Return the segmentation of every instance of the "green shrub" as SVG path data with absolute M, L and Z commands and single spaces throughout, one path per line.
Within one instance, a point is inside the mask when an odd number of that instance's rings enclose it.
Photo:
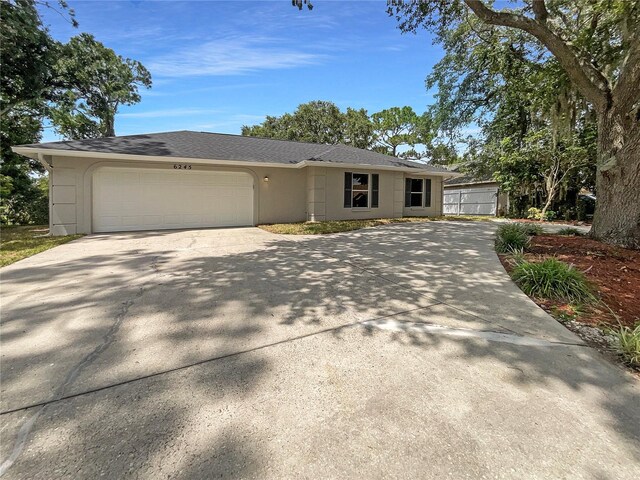
M 500 226 L 496 233 L 495 245 L 496 249 L 499 253 L 510 253 L 517 251 L 526 250 L 530 241 L 530 237 L 520 224 L 512 223 L 508 223 Z
M 556 218 L 557 214 L 555 211 L 547 210 L 543 216 L 542 210 L 534 207 L 527 209 L 527 218 L 530 219 L 550 221 Z
M 532 223 L 518 223 L 515 225 L 518 225 L 527 235 L 532 236 L 541 235 L 545 232 L 544 231 L 541 225 L 536 224 Z
M 541 210 L 537 208 L 533 207 L 527 210 L 527 218 L 529 219 L 533 219 L 537 220 L 541 219 Z
M 640 367 L 640 323 L 637 323 L 633 329 L 626 326 L 620 326 L 620 329 L 611 330 L 616 339 L 615 351 L 623 358 L 626 363 L 635 367 Z
M 557 233 L 558 235 L 573 236 L 582 236 L 582 232 L 579 230 L 575 228 L 571 227 L 567 227 L 560 229 Z
M 524 261 L 517 264 L 512 271 L 512 276 L 514 280 L 526 294 L 539 298 L 563 300 L 568 302 L 583 303 L 595 301 L 595 297 L 587 280 L 583 273 L 577 270 L 572 266 L 551 258 L 539 263 L 533 263 Z

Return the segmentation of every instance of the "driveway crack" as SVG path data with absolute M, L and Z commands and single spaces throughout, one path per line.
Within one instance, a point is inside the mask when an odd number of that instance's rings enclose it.
M 109 330 L 104 334 L 100 342 L 91 352 L 86 355 L 69 371 L 64 380 L 56 389 L 51 399 L 39 406 L 35 412 L 23 423 L 19 430 L 14 443 L 14 447 L 10 456 L 0 464 L 0 477 L 4 475 L 15 462 L 22 452 L 29 438 L 29 436 L 37 420 L 51 404 L 64 398 L 67 390 L 75 381 L 84 369 L 93 363 L 100 355 L 103 352 L 112 345 L 120 328 L 130 309 L 135 303 L 145 292 L 143 284 L 134 295 L 122 303 Z M 152 258 L 151 267 L 155 274 L 159 274 L 157 262 L 159 257 L 156 256 Z

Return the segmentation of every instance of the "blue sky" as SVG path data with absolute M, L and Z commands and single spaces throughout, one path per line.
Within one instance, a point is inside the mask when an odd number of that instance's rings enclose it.
M 347 107 L 366 108 L 370 113 L 393 106 L 411 105 L 420 114 L 432 101 L 432 93 L 425 90 L 424 79 L 443 53 L 426 30 L 416 34 L 401 34 L 394 19 L 386 16 L 386 1 L 355 1 L 315 0 L 313 11 L 297 11 L 288 0 L 266 1 L 68 1 L 80 25 L 76 30 L 57 13 L 43 8 L 43 18 L 55 38 L 64 41 L 81 32 L 88 32 L 121 55 L 141 61 L 152 72 L 153 89 L 142 91 L 142 101 L 134 106 L 121 108 L 116 118 L 116 134 L 122 135 L 186 129 L 240 134 L 241 125 L 259 123 L 267 115 L 277 115 L 293 111 L 298 104 L 313 100 L 330 100 L 343 109 Z M 52 141 L 58 138 L 49 127 L 44 134 L 43 141 Z

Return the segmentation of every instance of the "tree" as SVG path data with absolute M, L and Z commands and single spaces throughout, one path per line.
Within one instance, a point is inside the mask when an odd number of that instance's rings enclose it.
M 394 107 L 377 112 L 371 116 L 376 144 L 376 150 L 395 156 L 400 155 L 409 158 L 420 158 L 426 154 L 415 151 L 416 145 L 430 143 L 431 139 L 430 119 L 428 115 L 418 116 L 410 106 Z M 406 152 L 400 153 L 398 147 L 402 146 L 412 147 Z
M 41 138 L 42 124 L 46 103 L 54 98 L 55 79 L 53 73 L 53 67 L 59 51 L 59 44 L 54 41 L 43 26 L 34 0 L 1 0 L 2 21 L 0 25 L 0 104 L 0 182 L 1 186 L 0 207 L 0 220 L 4 223 L 44 222 L 42 207 L 43 197 L 33 180 L 34 176 L 45 171 L 38 162 L 16 154 L 11 149 L 12 145 L 36 142 Z M 73 12 L 67 10 L 73 22 Z M 61 1 L 61 8 L 66 9 L 66 5 Z
M 113 50 L 106 47 L 89 34 L 83 33 L 70 39 L 69 43 L 64 45 L 55 67 L 57 75 L 66 82 L 67 87 L 60 92 L 58 102 L 51 107 L 51 119 L 58 133 L 67 138 L 73 139 L 110 136 L 115 136 L 115 116 L 120 105 L 131 105 L 140 102 L 139 87 L 150 88 L 152 83 L 150 73 L 140 62 L 119 56 Z
M 363 114 L 366 119 L 366 111 L 358 111 L 349 109 L 345 115 L 334 103 L 326 101 L 312 101 L 307 103 L 300 104 L 292 114 L 286 113 L 279 117 L 267 116 L 264 122 L 258 125 L 242 127 L 242 135 L 317 143 L 334 144 L 338 143 L 357 144 L 363 144 L 369 142 L 367 126 L 363 124 Z
M 81 35 L 67 45 L 54 41 L 44 26 L 38 12 L 38 7 L 54 9 L 73 25 L 77 26 L 74 13 L 63 0 L 56 2 L 45 0 L 0 0 L 2 19 L 0 23 L 0 59 L 2 66 L 0 88 L 0 220 L 4 223 L 29 223 L 46 221 L 47 209 L 46 195 L 38 185 L 38 179 L 45 170 L 38 162 L 13 153 L 11 145 L 34 143 L 41 139 L 43 118 L 48 118 L 69 138 L 82 138 L 113 133 L 113 117 L 119 104 L 129 104 L 140 100 L 137 90 L 138 85 L 150 86 L 149 73 L 137 62 L 119 57 L 88 35 Z
M 1 80 L 0 85 L 0 115 L 4 116 L 13 109 L 27 106 L 41 108 L 43 101 L 51 100 L 56 82 L 54 78 L 53 67 L 58 57 L 60 44 L 52 39 L 42 22 L 36 8 L 37 2 L 33 0 L 0 0 L 0 8 L 2 12 L 2 21 L 0 29 Z M 59 2 L 62 9 L 66 10 L 70 22 L 76 26 L 73 10 L 68 10 L 64 2 Z
M 344 132 L 343 139 L 345 144 L 358 148 L 367 149 L 371 148 L 375 140 L 374 128 L 366 110 L 362 108 L 358 110 L 348 107 L 344 117 Z
M 424 27 L 434 31 L 440 41 L 446 41 L 459 26 L 474 17 L 499 34 L 517 32 L 526 33 L 526 45 L 531 51 L 522 51 L 521 55 L 533 64 L 544 64 L 548 59 L 546 52 L 551 54 L 566 77 L 594 111 L 598 127 L 596 188 L 598 198 L 591 235 L 601 240 L 634 248 L 640 248 L 640 130 L 640 0 L 634 0 L 524 0 L 520 6 L 512 5 L 510 9 L 497 10 L 480 0 L 433 0 L 422 2 L 393 2 L 389 8 L 389 13 L 396 16 L 402 31 L 409 32 Z
M 299 105 L 293 115 L 290 130 L 292 135 L 296 140 L 310 142 L 331 144 L 342 143 L 344 139 L 344 117 L 341 111 L 334 103 L 326 101 L 312 101 Z

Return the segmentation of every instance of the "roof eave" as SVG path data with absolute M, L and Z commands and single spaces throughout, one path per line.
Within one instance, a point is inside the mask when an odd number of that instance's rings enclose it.
M 303 168 L 309 166 L 318 166 L 336 168 L 357 168 L 396 171 L 421 175 L 439 176 L 449 178 L 461 176 L 458 172 L 441 172 L 418 168 L 406 167 L 377 165 L 357 163 L 345 163 L 311 160 L 305 160 L 295 163 L 283 163 L 237 160 L 228 160 L 184 157 L 157 156 L 130 154 L 112 153 L 62 149 L 40 148 L 29 146 L 15 146 L 11 149 L 16 153 L 41 161 L 43 155 L 82 158 L 88 158 L 131 161 L 175 163 L 195 163 L 212 164 L 231 166 L 254 166 L 280 168 Z

